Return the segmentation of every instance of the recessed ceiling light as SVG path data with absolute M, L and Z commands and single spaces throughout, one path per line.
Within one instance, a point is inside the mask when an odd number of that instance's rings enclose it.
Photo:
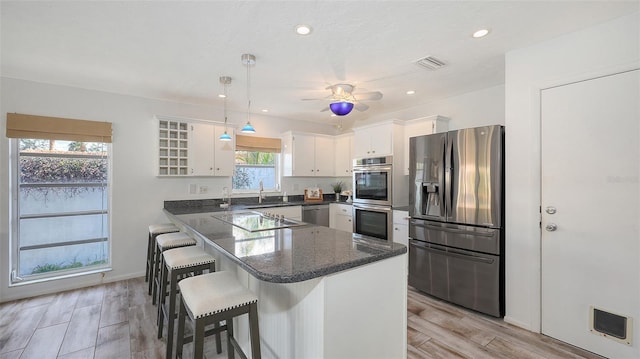
M 224 94 L 219 94 L 218 97 L 220 98 L 224 98 L 227 96 Z
M 308 35 L 311 33 L 312 29 L 310 26 L 301 24 L 302 25 L 297 25 L 295 28 L 296 33 L 299 35 Z
M 415 94 L 415 91 L 413 90 L 408 90 L 410 91 L 406 91 L 407 96 L 408 95 L 412 95 Z
M 475 38 L 480 38 L 485 36 L 490 33 L 488 29 L 481 29 L 474 32 L 472 36 Z
M 266 113 L 267 112 L 270 110 L 266 109 L 262 109 L 261 111 Z

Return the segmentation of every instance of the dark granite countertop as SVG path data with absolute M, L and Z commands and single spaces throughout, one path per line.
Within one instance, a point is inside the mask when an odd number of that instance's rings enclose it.
M 255 209 L 279 207 L 290 206 L 303 206 L 326 205 L 333 203 L 348 204 L 350 205 L 351 203 L 346 202 L 347 196 L 341 196 L 341 202 L 336 202 L 332 195 L 330 199 L 326 198 L 321 202 L 305 202 L 302 196 L 289 196 L 289 202 L 283 202 L 281 196 L 276 197 L 269 197 L 262 202 L 264 203 L 258 203 L 258 199 L 253 197 L 237 198 L 232 198 L 229 210 Z M 223 211 L 228 210 L 225 208 L 221 208 L 219 204 L 223 203 L 221 199 L 208 199 L 206 200 L 186 200 L 164 201 L 164 208 L 168 211 L 174 214 L 182 214 L 203 213 Z
M 310 224 L 297 227 L 253 232 L 249 232 L 213 217 L 211 212 L 202 212 L 204 206 L 191 213 L 185 214 L 184 209 L 178 210 L 165 209 L 165 213 L 173 221 L 183 224 L 258 279 L 268 282 L 281 283 L 293 283 L 333 274 L 352 268 L 407 253 L 407 247 L 401 244 L 370 238 L 360 238 L 350 233 Z

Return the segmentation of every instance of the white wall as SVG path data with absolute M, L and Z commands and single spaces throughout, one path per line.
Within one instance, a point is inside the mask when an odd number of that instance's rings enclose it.
M 449 129 L 457 129 L 482 126 L 487 125 L 501 125 L 505 124 L 504 101 L 505 89 L 504 85 L 498 85 L 480 90 L 446 98 L 439 100 L 426 103 L 422 105 L 398 111 L 390 112 L 374 116 L 364 121 L 358 121 L 352 126 L 356 127 L 389 119 L 398 119 L 404 121 L 434 115 L 441 115 L 450 118 Z
M 540 230 L 539 226 L 540 184 L 540 89 L 640 67 L 640 14 L 636 13 L 530 47 L 509 52 L 506 56 L 505 109 L 506 139 L 506 321 L 537 332 L 540 330 Z M 601 119 L 608 122 L 612 119 Z
M 2 78 L 0 84 L 2 89 L 0 107 L 0 127 L 4 133 L 6 127 L 6 113 L 10 112 L 101 121 L 113 122 L 112 171 L 112 249 L 113 271 L 107 273 L 103 279 L 101 275 L 90 275 L 39 284 L 30 284 L 9 288 L 9 207 L 10 202 L 9 185 L 9 142 L 3 132 L 0 136 L 0 230 L 0 302 L 12 299 L 143 275 L 148 224 L 167 221 L 162 212 L 163 201 L 173 199 L 188 199 L 221 197 L 223 186 L 231 186 L 231 178 L 157 178 L 155 169 L 156 159 L 157 123 L 153 115 L 159 115 L 216 120 L 222 118 L 222 108 L 181 104 L 61 86 L 50 85 L 6 78 Z M 294 130 L 330 134 L 334 134 L 334 127 L 300 121 L 291 121 L 266 117 L 252 116 L 252 123 L 256 128 L 259 136 L 274 137 L 287 130 Z M 299 191 L 294 191 L 294 182 L 288 179 L 283 183 L 283 188 L 291 194 L 303 194 L 302 190 L 310 184 L 319 184 L 327 191 L 334 178 L 300 180 Z M 209 195 L 190 196 L 187 191 L 189 182 L 209 185 Z M 238 126 L 246 119 L 246 115 L 230 113 L 230 120 L 235 119 Z

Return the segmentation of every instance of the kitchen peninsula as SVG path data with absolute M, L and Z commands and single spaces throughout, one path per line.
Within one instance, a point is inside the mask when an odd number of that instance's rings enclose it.
M 205 249 L 216 257 L 216 270 L 234 271 L 239 281 L 259 296 L 259 316 L 262 354 L 264 358 L 406 358 L 407 248 L 401 244 L 373 239 L 354 238 L 350 233 L 319 226 L 289 222 L 283 228 L 252 230 L 246 222 L 232 221 L 258 213 L 245 210 L 217 212 L 197 211 L 190 213 L 165 209 L 165 213 L 171 221 L 198 240 Z M 248 348 L 248 330 L 245 317 L 235 326 L 241 346 Z

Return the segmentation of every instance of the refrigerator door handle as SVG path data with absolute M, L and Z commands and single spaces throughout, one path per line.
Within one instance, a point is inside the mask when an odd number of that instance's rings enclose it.
M 436 230 L 440 230 L 445 232 L 457 234 L 470 234 L 476 236 L 493 237 L 495 233 L 491 232 L 473 231 L 469 231 L 462 229 L 453 228 L 444 226 L 440 226 L 432 224 L 427 223 L 423 225 L 411 222 L 413 223 L 411 224 L 419 227 L 428 228 Z
M 441 144 L 440 146 L 442 150 L 442 170 L 439 177 L 439 185 L 438 194 L 440 206 L 440 218 L 446 218 L 446 212 L 447 214 L 445 199 L 445 192 L 448 191 L 447 180 L 448 172 L 446 160 L 447 146 L 447 135 L 441 137 Z
M 437 253 L 441 255 L 459 258 L 464 260 L 488 264 L 493 264 L 495 260 L 492 258 L 482 257 L 455 250 L 450 248 L 437 247 L 429 245 L 424 244 L 418 241 L 411 240 L 410 244 L 430 252 Z
M 452 209 L 453 183 L 452 184 L 454 170 L 453 165 L 453 148 L 454 136 L 447 135 L 447 140 L 446 145 L 444 162 L 445 174 L 445 195 L 444 193 L 445 201 L 445 218 L 450 218 Z

